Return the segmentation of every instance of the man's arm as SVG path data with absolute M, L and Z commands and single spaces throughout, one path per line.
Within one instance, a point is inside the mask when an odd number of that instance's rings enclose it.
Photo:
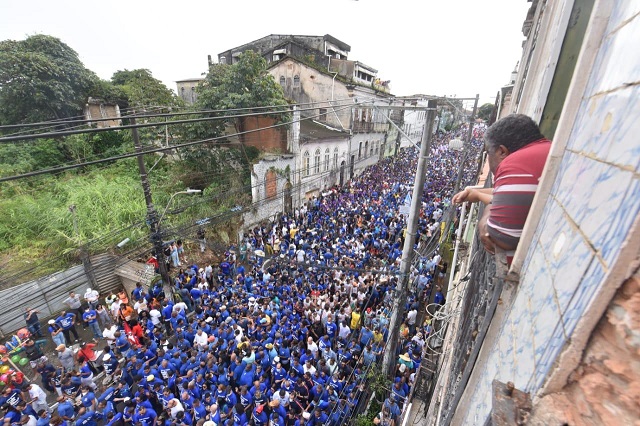
M 477 202 L 479 201 L 485 204 L 490 204 L 493 197 L 493 188 L 481 188 L 467 187 L 463 190 L 453 196 L 452 201 L 455 204 L 460 204 L 466 201 L 473 202 Z

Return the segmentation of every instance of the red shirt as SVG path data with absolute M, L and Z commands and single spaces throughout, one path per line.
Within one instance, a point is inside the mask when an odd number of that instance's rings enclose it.
M 496 172 L 490 214 L 487 223 L 488 232 L 493 240 L 513 247 L 517 246 L 542 174 L 551 145 L 550 141 L 546 139 L 540 139 L 529 144 L 507 156 L 498 166 Z M 507 252 L 508 262 L 512 260 L 514 250 Z

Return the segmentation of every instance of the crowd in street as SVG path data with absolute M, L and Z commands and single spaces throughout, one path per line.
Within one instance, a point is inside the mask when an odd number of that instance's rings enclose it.
M 342 187 L 334 187 L 274 221 L 251 229 L 237 249 L 228 251 L 219 265 L 187 264 L 183 250 L 175 250 L 171 298 L 160 283 L 148 288 L 139 284 L 131 293 L 101 295 L 89 288 L 83 296 L 71 293 L 65 303 L 70 308 L 49 322 L 48 332 L 56 346 L 57 357 L 49 359 L 39 352 L 28 355 L 41 380 L 39 384 L 12 377 L 4 389 L 1 399 L 5 424 L 52 425 L 239 425 L 340 425 L 352 416 L 364 399 L 367 375 L 376 372 L 384 354 L 406 227 L 406 217 L 398 211 L 411 191 L 416 161 L 416 150 L 407 149 L 370 167 Z M 422 350 L 432 330 L 429 318 L 418 323 L 420 300 L 446 301 L 439 285 L 446 268 L 437 250 L 417 259 L 412 270 L 412 285 L 400 334 L 394 379 L 375 423 L 394 426 L 414 383 L 421 361 Z M 449 203 L 460 155 L 446 148 L 450 135 L 440 135 L 434 140 L 419 222 L 419 236 L 425 238 L 437 232 Z M 77 326 L 87 327 L 95 340 L 81 343 Z M 57 405 L 52 408 L 46 403 L 47 392 L 57 395 Z M 104 374 L 104 382 L 97 383 L 96 375 Z

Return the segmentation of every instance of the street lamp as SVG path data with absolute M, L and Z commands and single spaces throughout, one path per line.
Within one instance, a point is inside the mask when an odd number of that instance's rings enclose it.
M 162 214 L 159 218 L 157 222 L 159 224 L 163 219 L 175 196 L 181 194 L 190 194 L 201 193 L 202 191 L 198 189 L 191 189 L 189 188 L 185 190 L 177 192 L 171 195 L 171 196 Z

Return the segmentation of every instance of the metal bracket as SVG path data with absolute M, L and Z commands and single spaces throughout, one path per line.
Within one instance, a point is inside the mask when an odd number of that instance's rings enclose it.
M 504 383 L 494 380 L 492 384 L 493 393 L 491 417 L 491 425 L 498 426 L 525 425 L 532 410 L 532 405 L 530 395 L 515 388 L 513 382 Z

